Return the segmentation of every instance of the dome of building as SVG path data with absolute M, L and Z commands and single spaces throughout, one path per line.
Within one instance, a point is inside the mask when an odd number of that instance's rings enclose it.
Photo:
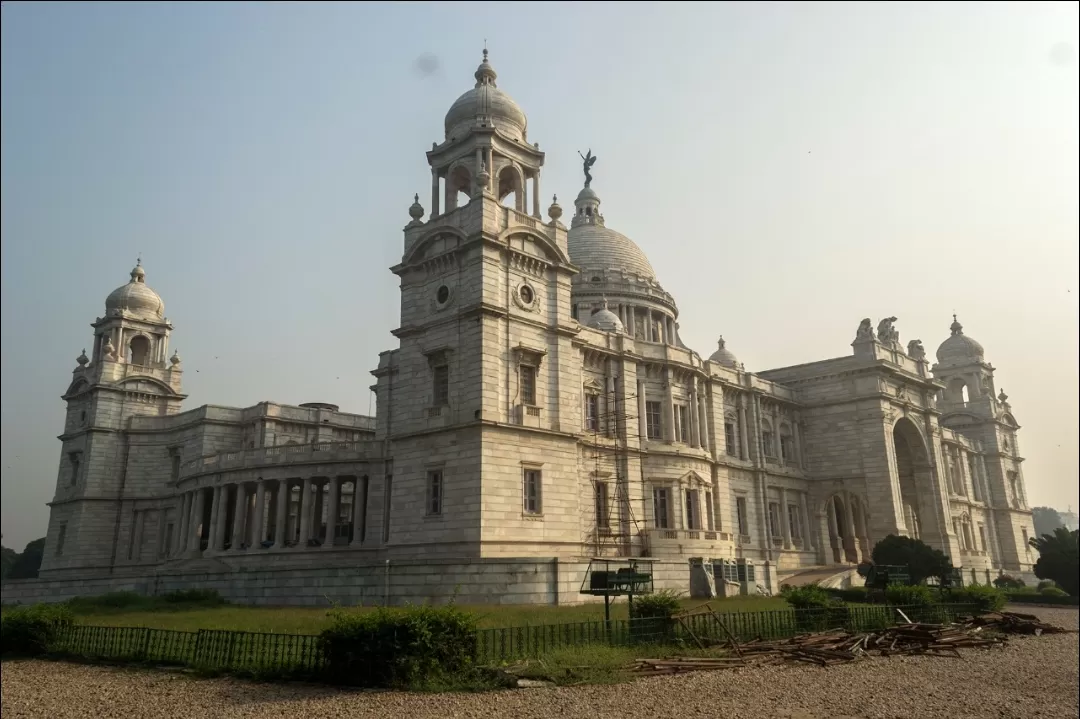
M 145 273 L 140 260 L 130 274 L 130 281 L 109 294 L 105 303 L 107 315 L 117 310 L 122 310 L 132 313 L 138 317 L 160 320 L 164 315 L 164 305 L 160 296 L 145 283 Z
M 709 360 L 730 368 L 735 368 L 739 367 L 739 363 L 734 353 L 727 349 L 725 341 L 721 335 L 718 341 L 718 349 L 710 356 Z
M 982 345 L 975 340 L 965 335 L 962 327 L 954 314 L 953 321 L 950 327 L 951 335 L 938 348 L 936 354 L 938 363 L 944 365 L 957 365 L 983 362 L 984 352 Z
M 589 271 L 615 269 L 655 281 L 656 274 L 648 258 L 638 245 L 626 236 L 605 226 L 603 217 L 599 212 L 600 199 L 590 187 L 585 187 L 575 201 L 576 212 L 568 232 L 568 250 L 572 262 L 582 270 L 582 282 L 590 281 Z
M 511 139 L 526 140 L 527 120 L 524 112 L 510 96 L 498 89 L 495 82 L 497 75 L 487 58 L 488 53 L 486 48 L 483 53 L 483 61 L 475 72 L 476 84 L 474 88 L 461 95 L 453 104 L 445 117 L 444 126 L 446 138 L 465 135 L 468 129 L 474 126 L 493 126 Z
M 601 309 L 592 314 L 588 321 L 587 326 L 591 328 L 607 332 L 625 333 L 624 323 L 616 314 L 609 309 L 605 300 Z

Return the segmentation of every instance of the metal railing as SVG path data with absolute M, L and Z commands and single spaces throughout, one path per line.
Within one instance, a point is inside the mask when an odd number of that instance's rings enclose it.
M 484 665 L 543 655 L 553 651 L 593 645 L 624 646 L 639 644 L 694 644 L 697 639 L 725 640 L 728 632 L 739 641 L 784 639 L 808 632 L 839 628 L 854 632 L 880 630 L 904 621 L 897 609 L 914 622 L 941 624 L 953 621 L 959 616 L 977 613 L 976 608 L 958 603 L 920 606 L 851 605 L 818 609 L 795 609 L 697 614 L 678 620 L 646 618 L 531 625 L 477 630 L 477 661 Z M 203 629 L 195 632 L 137 627 L 115 627 L 70 625 L 61 627 L 49 650 L 56 655 L 98 660 L 174 665 L 245 675 L 302 677 L 318 679 L 330 672 L 319 635 L 263 633 Z

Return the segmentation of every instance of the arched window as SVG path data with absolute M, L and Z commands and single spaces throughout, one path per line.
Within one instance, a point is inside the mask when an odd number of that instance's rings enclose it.
M 965 404 L 969 403 L 969 392 L 967 384 L 962 378 L 955 378 L 948 383 L 948 397 L 951 402 L 961 402 Z
M 446 181 L 446 204 L 449 211 L 468 204 L 471 198 L 472 186 L 472 179 L 468 169 L 460 165 L 453 169 Z
M 726 454 L 730 456 L 739 456 L 740 453 L 738 444 L 737 419 L 733 413 L 727 413 L 724 418 L 724 425 L 725 447 Z
M 774 442 L 774 436 L 771 425 L 767 422 L 762 422 L 761 431 L 761 441 L 764 456 L 768 459 L 775 459 Z
M 525 190 L 523 184 L 523 178 L 519 170 L 511 165 L 507 165 L 499 172 L 497 186 L 497 195 L 500 202 L 505 206 L 513 208 L 521 212 L 525 212 Z
M 150 342 L 145 336 L 139 335 L 132 338 L 129 344 L 129 350 L 127 359 L 129 363 L 137 365 L 148 365 L 150 356 Z

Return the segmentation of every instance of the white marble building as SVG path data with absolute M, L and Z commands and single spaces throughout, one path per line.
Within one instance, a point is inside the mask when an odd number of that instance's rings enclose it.
M 587 181 L 574 202 L 568 229 L 557 201 L 541 216 L 543 152 L 528 139 L 526 115 L 499 87 L 486 53 L 471 89 L 454 102 L 445 119 L 445 137 L 426 154 L 431 173 L 430 208 L 412 204 L 399 264 L 401 311 L 397 348 L 381 353 L 376 370 L 377 417 L 353 416 L 326 404 L 182 408 L 181 361 L 167 349 L 171 325 L 141 266 L 106 299 L 105 315 L 94 322 L 93 353 L 81 355 L 64 397 L 68 411 L 40 581 L 5 588 L 5 597 L 64 596 L 121 587 L 155 591 L 184 586 L 215 586 L 232 598 L 272 603 L 389 597 L 418 600 L 458 591 L 470 600 L 573 602 L 590 556 L 652 557 L 658 582 L 686 590 L 687 559 L 749 557 L 763 564 L 767 578 L 803 567 L 855 564 L 890 532 L 919 537 L 948 554 L 969 580 L 1031 570 L 1033 522 L 1025 494 L 1015 419 L 980 345 L 954 321 L 932 364 L 918 340 L 902 345 L 892 318 L 863 321 L 844 356 L 766 371 L 748 371 L 723 344 L 707 359 L 682 344 L 676 304 L 638 244 L 608 226 L 586 162 Z

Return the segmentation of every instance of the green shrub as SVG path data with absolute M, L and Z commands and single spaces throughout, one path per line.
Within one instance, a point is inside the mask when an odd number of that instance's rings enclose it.
M 1056 586 L 1046 586 L 1039 589 L 1039 594 L 1044 597 L 1065 597 L 1070 596 L 1063 590 Z
M 84 597 L 76 597 L 68 600 L 67 604 L 74 612 L 79 613 L 106 610 L 133 610 L 147 608 L 150 603 L 150 599 L 133 591 L 118 591 L 96 596 Z
M 1014 577 L 1010 575 L 1004 574 L 994 579 L 993 584 L 995 588 L 1008 590 L 1013 589 L 1019 589 L 1025 587 L 1025 583 L 1022 579 Z
M 38 656 L 47 652 L 60 631 L 73 623 L 72 611 L 64 604 L 39 604 L 35 605 L 16 607 L 0 615 L 0 654 L 7 656 Z
M 1037 591 L 1041 591 L 1048 587 L 1057 587 L 1056 583 L 1051 579 L 1044 579 L 1039 581 L 1036 587 Z
M 896 606 L 925 606 L 935 603 L 937 599 L 930 587 L 923 585 L 894 585 L 886 588 L 885 595 L 888 604 Z
M 1052 605 L 1073 606 L 1080 604 L 1080 597 L 1069 596 L 1045 595 L 1038 593 L 1019 593 L 1009 592 L 1007 595 L 1007 601 L 1013 603 L 1052 604 Z
M 955 603 L 973 606 L 977 611 L 998 611 L 1004 607 L 1007 599 L 1006 593 L 997 588 L 984 585 L 973 585 L 968 587 L 959 588 L 951 592 L 951 601 Z
M 864 586 L 858 586 L 842 589 L 830 589 L 826 590 L 830 597 L 846 602 L 855 603 L 866 603 L 869 599 L 868 589 Z
M 217 591 L 213 589 L 188 589 L 167 593 L 161 596 L 162 601 L 169 604 L 187 604 L 218 605 L 226 603 Z
M 849 612 L 844 602 L 830 595 L 829 591 L 816 584 L 797 586 L 784 585 L 781 589 L 781 595 L 794 609 L 796 630 L 802 632 L 819 631 L 837 627 L 847 626 L 849 619 Z
M 423 606 L 360 612 L 343 609 L 331 610 L 332 625 L 320 633 L 320 644 L 326 663 L 329 678 L 336 683 L 374 687 L 406 687 L 422 685 L 468 670 L 474 664 L 477 653 L 477 624 L 475 616 L 450 605 L 442 607 Z
M 829 591 L 816 584 L 798 586 L 784 585 L 781 589 L 781 595 L 794 609 L 805 609 L 824 608 L 835 605 L 836 600 L 830 596 Z
M 630 636 L 633 641 L 658 643 L 673 640 L 674 626 L 673 615 L 680 610 L 680 593 L 666 589 L 634 598 L 629 610 L 629 624 Z

